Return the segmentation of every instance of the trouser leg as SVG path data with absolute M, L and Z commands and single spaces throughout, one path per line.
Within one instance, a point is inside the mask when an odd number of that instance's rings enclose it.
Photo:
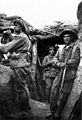
M 61 114 L 63 110 L 68 99 L 69 93 L 62 93 L 61 97 L 60 98 L 58 107 L 57 112 L 56 111 L 57 116 L 61 116 Z
M 51 90 L 50 99 L 50 109 L 52 114 L 55 114 L 56 110 L 58 106 L 57 102 L 59 97 L 59 80 L 57 76 L 53 82 Z
M 74 79 L 72 79 L 72 81 L 71 79 L 69 83 L 69 81 L 64 81 L 64 82 L 61 94 L 60 95 L 59 103 L 57 112 L 60 116 L 65 106 L 68 99 L 70 93 L 73 85 Z
M 52 118 L 53 118 L 56 112 L 58 106 L 57 103 L 59 96 L 59 80 L 57 76 L 53 82 L 51 89 L 50 98 L 50 109 L 51 113 L 46 116 L 47 119 Z
M 46 98 L 48 102 L 50 101 L 50 97 L 51 85 L 51 79 L 50 78 L 46 78 L 45 82 L 46 84 L 45 93 L 46 91 Z
M 55 113 L 58 106 L 57 103 L 58 98 L 58 94 L 51 93 L 50 98 L 50 109 L 52 114 L 54 114 Z

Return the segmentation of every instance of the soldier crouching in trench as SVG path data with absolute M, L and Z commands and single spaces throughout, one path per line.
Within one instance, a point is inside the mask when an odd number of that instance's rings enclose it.
M 50 100 L 50 107 L 51 113 L 46 116 L 47 119 L 61 119 L 61 115 L 67 101 L 70 93 L 72 89 L 73 84 L 76 77 L 76 74 L 77 70 L 80 60 L 80 49 L 75 43 L 75 42 L 77 39 L 78 38 L 76 34 L 73 30 L 65 30 L 61 32 L 59 36 L 60 40 L 64 40 L 65 44 L 65 45 L 61 51 L 59 48 L 54 58 L 53 62 L 54 62 L 56 67 L 58 67 L 59 71 L 59 72 L 56 77 L 53 83 L 51 91 Z

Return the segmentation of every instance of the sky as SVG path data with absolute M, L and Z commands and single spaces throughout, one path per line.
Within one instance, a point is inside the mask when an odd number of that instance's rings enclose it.
M 8 15 L 6 16 L 11 16 L 16 15 L 20 16 L 29 23 L 35 28 L 41 28 L 46 25 L 51 25 L 55 22 L 53 21 L 63 21 L 71 23 L 76 23 L 78 22 L 76 12 L 77 14 L 77 8 L 78 4 L 82 1 L 80 0 L 0 0 L 0 13 L 4 13 Z

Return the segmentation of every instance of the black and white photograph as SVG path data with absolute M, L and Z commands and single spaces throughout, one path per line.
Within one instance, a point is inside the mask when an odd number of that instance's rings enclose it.
M 0 0 L 0 120 L 82 120 L 82 1 L 80 0 Z

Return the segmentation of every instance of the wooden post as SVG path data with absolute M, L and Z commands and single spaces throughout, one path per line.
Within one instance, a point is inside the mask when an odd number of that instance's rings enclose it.
M 35 79 L 36 73 L 37 59 L 37 40 L 33 45 L 32 49 L 33 47 L 32 52 L 32 59 L 31 72 L 32 82 L 34 89 L 34 91 L 33 91 L 37 100 L 39 100 L 39 98 L 37 92 L 36 84 Z
M 33 81 L 35 78 L 36 71 L 37 59 L 37 43 L 36 41 L 33 45 L 32 50 L 32 62 L 31 69 Z

